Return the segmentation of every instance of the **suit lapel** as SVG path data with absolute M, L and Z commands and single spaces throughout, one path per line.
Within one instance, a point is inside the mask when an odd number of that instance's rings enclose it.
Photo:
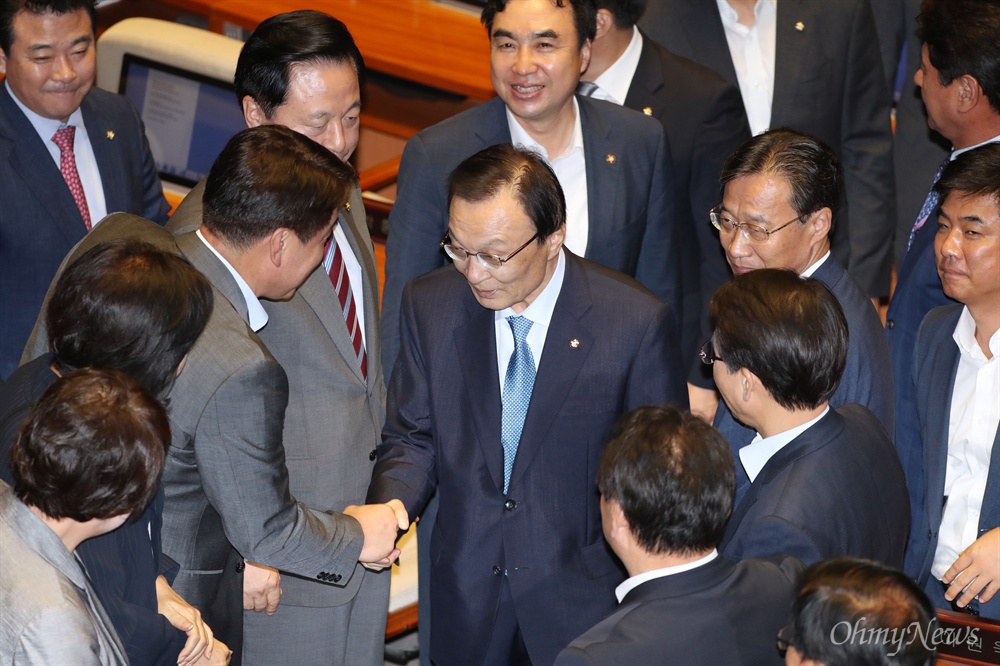
M 651 108 L 653 117 L 658 117 L 661 110 L 657 102 L 657 93 L 664 86 L 662 68 L 660 59 L 653 46 L 652 41 L 646 34 L 642 32 L 643 44 L 639 61 L 623 106 L 634 109 Z
M 593 346 L 594 335 L 580 320 L 591 307 L 589 284 L 577 258 L 565 249 L 566 270 L 562 287 L 554 309 L 542 354 L 511 475 L 510 487 L 513 488 L 530 464 L 535 454 L 545 441 L 566 397 L 569 393 Z M 579 344 L 572 346 L 570 340 L 576 340 Z
M 0 113 L 3 117 L 2 122 L 9 126 L 12 149 L 9 157 L 12 173 L 21 174 L 21 178 L 33 195 L 35 200 L 48 212 L 48 216 L 59 229 L 67 241 L 67 245 L 72 246 L 86 234 L 86 226 L 73 198 L 57 166 L 40 137 L 6 90 L 6 86 L 0 80 Z
M 483 147 L 487 147 L 499 144 L 508 144 L 512 142 L 506 111 L 506 106 L 498 96 L 484 103 L 487 112 L 481 124 L 476 130 L 476 135 L 482 143 Z
M 928 441 L 924 442 L 924 464 L 927 471 L 926 508 L 930 525 L 935 526 L 940 525 L 943 511 L 943 504 L 948 452 L 948 435 L 954 384 L 960 359 L 959 349 L 952 339 L 950 334 L 958 320 L 957 316 L 948 319 L 947 334 L 936 348 L 930 360 L 927 376 L 936 384 L 931 403 L 926 406 L 929 429 Z M 955 308 L 957 315 L 961 314 L 961 308 Z
M 688 39 L 689 52 L 701 54 L 703 64 L 721 75 L 732 84 L 738 87 L 738 80 L 729 49 L 724 27 L 716 5 L 712 0 L 687 0 L 686 8 L 680 20 Z
M 772 98 L 772 119 L 771 126 L 776 126 L 774 110 L 784 109 L 795 103 L 795 95 L 802 76 L 802 68 L 804 63 L 812 60 L 807 55 L 816 37 L 813 33 L 822 28 L 810 20 L 805 3 L 801 0 L 782 0 L 777 5 L 774 86 Z M 804 26 L 803 30 L 796 29 L 799 24 Z
M 106 204 L 106 209 L 109 213 L 129 209 L 128 203 L 120 185 L 130 181 L 124 170 L 126 162 L 120 158 L 121 142 L 112 140 L 116 129 L 106 120 L 100 108 L 87 96 L 81 105 L 81 111 L 101 178 Z
M 590 98 L 578 97 L 584 143 L 588 204 L 588 225 L 589 229 L 586 256 L 593 255 L 592 248 L 600 248 L 613 243 L 613 237 L 627 222 L 620 217 L 627 211 L 627 206 L 618 204 L 617 196 L 628 190 L 624 185 L 621 161 L 632 157 L 615 152 L 621 144 L 614 144 L 608 139 L 612 128 L 593 108 L 594 103 Z
M 503 452 L 501 444 L 501 404 L 494 319 L 494 312 L 479 305 L 469 292 L 466 296 L 465 304 L 470 316 L 468 323 L 454 329 L 454 337 L 458 354 L 457 358 L 469 396 L 467 404 L 474 407 L 467 410 L 473 421 L 478 442 L 491 477 L 499 492 L 503 487 Z
M 361 266 L 364 284 L 355 293 L 355 298 L 359 299 L 358 306 L 363 308 L 365 319 L 365 336 L 368 368 L 376 368 L 381 366 L 378 319 L 380 315 L 379 302 L 379 279 L 372 240 L 368 229 L 361 190 L 357 187 L 352 190 L 348 204 L 350 208 L 341 211 L 340 220 L 344 227 L 345 234 L 352 249 Z

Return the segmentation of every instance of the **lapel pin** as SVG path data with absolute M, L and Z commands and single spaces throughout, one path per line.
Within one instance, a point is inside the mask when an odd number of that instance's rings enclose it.
M 801 32 L 805 30 L 805 25 L 803 22 L 799 21 L 800 22 L 796 22 L 795 27 L 796 30 Z
M 108 130 L 106 133 L 106 138 L 113 141 L 115 138 L 115 132 L 112 130 Z
M 344 205 L 346 210 L 350 212 L 351 208 L 350 202 L 345 202 L 345 204 Z
M 615 155 L 613 154 L 608 154 L 606 157 L 606 162 L 609 164 L 613 165 L 615 164 L 617 159 Z
M 569 343 L 570 347 L 574 349 L 576 349 L 580 346 L 580 342 L 578 339 L 574 338 Z
M 647 116 L 652 116 L 653 112 L 652 108 L 647 106 L 642 109 L 642 112 Z

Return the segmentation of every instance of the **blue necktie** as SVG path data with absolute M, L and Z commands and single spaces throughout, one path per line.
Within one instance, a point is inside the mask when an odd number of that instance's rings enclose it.
M 929 217 L 935 210 L 938 204 L 938 193 L 934 190 L 934 186 L 938 181 L 944 169 L 950 161 L 950 154 L 939 167 L 934 177 L 931 189 L 928 194 L 914 224 L 909 236 L 906 250 L 908 251 L 914 240 L 916 234 L 924 225 L 927 221 Z
M 533 322 L 521 316 L 509 316 L 507 320 L 512 330 L 515 346 L 507 367 L 502 394 L 502 423 L 501 442 L 504 453 L 504 480 L 503 493 L 507 493 L 513 465 L 521 435 L 532 392 L 536 372 L 532 352 L 526 340 Z

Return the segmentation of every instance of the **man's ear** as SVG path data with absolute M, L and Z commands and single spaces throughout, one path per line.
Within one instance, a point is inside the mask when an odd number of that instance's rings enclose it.
M 953 83 L 956 87 L 958 111 L 963 114 L 970 111 L 978 105 L 980 101 L 985 101 L 983 89 L 977 80 L 969 74 L 965 74 L 956 79 Z
M 282 263 L 284 250 L 289 236 L 292 232 L 286 228 L 277 228 L 268 238 L 268 247 L 270 262 L 276 267 L 281 267 Z
M 617 541 L 624 542 L 624 537 L 631 534 L 631 528 L 620 504 L 614 500 L 607 500 L 611 525 L 611 533 Z
M 745 402 L 749 401 L 750 397 L 763 388 L 758 377 L 748 369 L 744 367 L 739 369 L 740 379 L 741 384 L 743 401 Z
M 597 26 L 595 40 L 599 40 L 614 28 L 614 17 L 611 12 L 607 9 L 602 8 L 597 10 Z
M 811 233 L 810 243 L 814 245 L 820 243 L 828 237 L 830 233 L 832 225 L 832 212 L 830 208 L 824 207 L 813 214 L 807 223 L 810 227 Z
M 245 123 L 248 128 L 257 127 L 266 124 L 267 120 L 266 115 L 256 101 L 248 95 L 243 97 L 242 102 L 242 106 Z

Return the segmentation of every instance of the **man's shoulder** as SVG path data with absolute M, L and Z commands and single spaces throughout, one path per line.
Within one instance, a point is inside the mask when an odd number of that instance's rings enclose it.
M 567 262 L 576 262 L 595 299 L 595 303 L 638 313 L 650 313 L 659 311 L 668 306 L 661 299 L 648 289 L 630 276 L 602 265 L 575 255 L 567 258 Z
M 410 141 L 418 140 L 430 147 L 435 147 L 445 149 L 453 146 L 457 143 L 464 144 L 472 140 L 473 133 L 480 131 L 492 131 L 505 130 L 506 118 L 504 102 L 499 98 L 495 97 L 488 101 L 466 110 L 424 129 L 414 136 Z
M 581 123 L 585 145 L 589 136 L 597 133 L 619 141 L 634 141 L 636 145 L 651 146 L 654 151 L 657 147 L 656 141 L 664 135 L 663 125 L 660 121 L 639 111 L 600 99 L 577 96 L 581 115 Z
M 931 348 L 943 342 L 951 339 L 965 306 L 960 303 L 936 307 L 926 315 L 920 325 L 917 342 L 919 348 L 929 352 Z
M 138 113 L 132 105 L 124 96 L 101 89 L 95 86 L 88 93 L 81 104 L 81 110 L 84 114 L 99 118 L 112 120 L 133 119 L 138 118 Z M 130 124 L 124 127 L 115 129 L 130 129 Z
M 863 318 L 866 324 L 875 324 L 877 328 L 881 330 L 881 324 L 878 319 L 878 315 L 869 297 L 857 282 L 837 260 L 832 255 L 814 272 L 813 277 L 823 283 L 837 299 L 843 310 L 853 333 L 853 325 Z
M 648 50 L 643 48 L 643 56 L 655 58 L 659 61 L 664 84 L 671 94 L 683 93 L 686 102 L 692 94 L 711 98 L 728 88 L 732 87 L 722 76 L 713 70 L 683 56 L 673 53 L 666 47 L 643 33 L 644 45 L 648 44 Z

